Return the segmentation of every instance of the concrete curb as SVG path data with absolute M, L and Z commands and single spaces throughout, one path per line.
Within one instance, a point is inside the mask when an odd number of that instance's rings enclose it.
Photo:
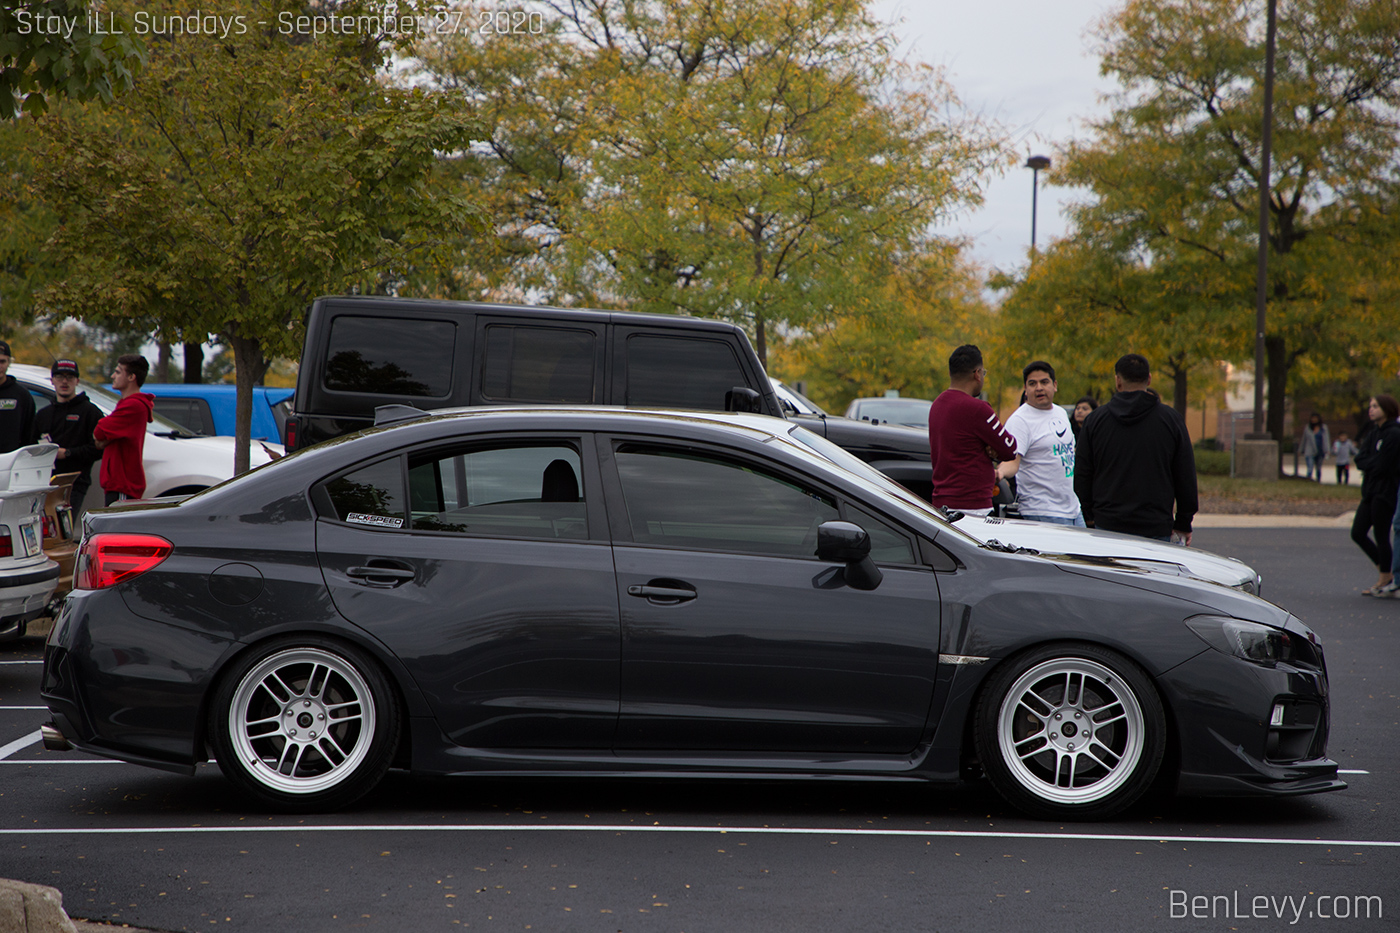
M 1192 521 L 1193 528 L 1295 528 L 1350 529 L 1354 516 L 1354 511 L 1335 517 L 1286 515 L 1224 514 L 1197 514 Z
M 0 879 L 0 933 L 77 933 L 77 929 L 62 908 L 62 894 L 52 887 L 10 880 Z

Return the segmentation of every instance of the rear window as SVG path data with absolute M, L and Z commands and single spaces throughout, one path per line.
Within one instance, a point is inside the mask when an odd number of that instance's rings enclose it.
M 346 392 L 445 399 L 451 392 L 455 347 L 456 325 L 450 322 L 342 316 L 336 318 L 331 328 L 324 380 L 325 389 Z
M 628 406 L 712 410 L 724 411 L 727 392 L 734 388 L 748 385 L 738 358 L 729 343 L 714 340 L 646 335 L 631 335 L 626 342 L 627 379 L 626 402 Z
M 193 433 L 212 436 L 218 433 L 208 402 L 203 399 L 193 398 L 174 398 L 157 396 L 154 403 L 154 409 L 156 413 L 175 422 Z

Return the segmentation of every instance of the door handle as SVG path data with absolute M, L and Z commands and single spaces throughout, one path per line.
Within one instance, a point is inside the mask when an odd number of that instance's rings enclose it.
M 416 572 L 410 568 L 399 566 L 379 566 L 372 565 L 348 568 L 346 575 L 357 582 L 367 586 L 383 588 L 391 588 L 413 580 L 416 576 Z
M 667 603 L 679 603 L 697 598 L 697 593 L 693 588 L 669 586 L 648 585 L 632 585 L 627 588 L 628 595 L 644 598 L 654 601 L 663 601 Z

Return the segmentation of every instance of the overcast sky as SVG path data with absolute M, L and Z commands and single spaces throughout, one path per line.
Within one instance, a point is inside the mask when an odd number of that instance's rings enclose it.
M 994 118 L 1009 129 L 1022 166 L 1028 154 L 1052 155 L 1056 144 L 1083 133 L 1080 120 L 1103 113 L 1099 94 L 1115 90 L 1116 84 L 1098 75 L 1098 60 L 1091 52 L 1090 28 L 1117 3 L 1106 0 L 1061 0 L 1052 3 L 1029 0 L 872 0 L 872 15 L 887 23 L 904 20 L 893 29 L 910 57 L 941 67 L 966 107 Z M 1017 167 L 988 183 L 984 208 L 955 222 L 951 230 L 973 238 L 972 258 L 1007 271 L 1025 263 L 1030 239 L 1032 171 Z M 1059 208 L 1067 193 L 1042 187 L 1038 205 L 1037 244 L 1042 245 L 1065 230 Z

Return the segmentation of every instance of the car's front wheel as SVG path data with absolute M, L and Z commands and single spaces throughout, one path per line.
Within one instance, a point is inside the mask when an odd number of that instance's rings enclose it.
M 1113 651 L 1090 645 L 1047 645 L 1012 660 L 991 675 L 978 703 L 974 724 L 976 748 L 987 777 L 1002 796 L 1027 814 L 1046 819 L 1103 819 L 1120 812 L 1138 800 L 1150 787 L 1161 765 L 1166 747 L 1166 721 L 1162 703 L 1150 679 L 1137 665 Z
M 265 804 L 287 810 L 328 810 L 346 806 L 370 791 L 390 767 L 399 736 L 399 713 L 394 692 L 377 664 L 360 650 L 332 640 L 307 636 L 277 641 L 242 659 L 220 683 L 211 712 L 210 735 L 219 767 L 232 783 Z

